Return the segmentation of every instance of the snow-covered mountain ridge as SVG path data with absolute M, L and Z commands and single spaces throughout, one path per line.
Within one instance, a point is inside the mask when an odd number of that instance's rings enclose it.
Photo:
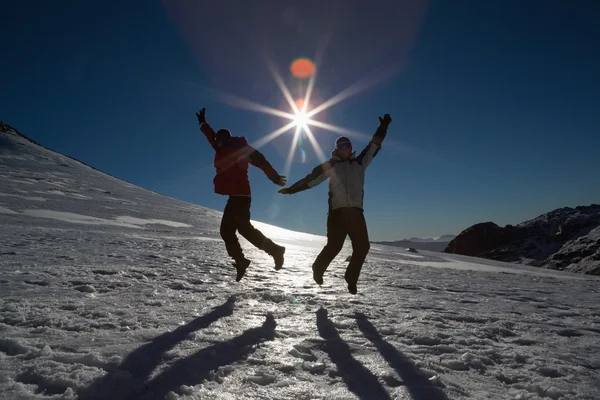
M 473 256 L 509 262 L 516 262 L 545 268 L 600 275 L 600 205 L 593 204 L 588 206 L 568 207 L 560 208 L 514 226 L 508 225 L 503 228 L 491 222 L 480 223 L 467 228 L 448 244 L 446 252 Z

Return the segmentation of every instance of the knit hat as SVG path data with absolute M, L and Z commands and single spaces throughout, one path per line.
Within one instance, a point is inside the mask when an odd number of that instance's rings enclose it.
M 215 140 L 219 146 L 221 146 L 227 142 L 231 138 L 231 134 L 229 130 L 225 129 L 221 129 L 217 131 L 216 135 Z
M 335 143 L 335 149 L 338 150 L 343 150 L 348 148 L 352 148 L 352 145 L 349 138 L 344 136 L 342 136 L 337 139 Z

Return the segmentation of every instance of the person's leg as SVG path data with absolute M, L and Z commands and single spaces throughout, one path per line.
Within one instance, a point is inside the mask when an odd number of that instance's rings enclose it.
M 266 252 L 274 258 L 275 262 L 275 267 L 278 271 L 283 266 L 285 248 L 276 244 L 252 225 L 251 220 L 250 208 L 251 204 L 251 198 L 248 196 L 240 206 L 240 210 L 238 217 L 237 228 L 240 234 L 256 247 Z
M 370 249 L 370 244 L 366 222 L 363 211 L 358 208 L 352 208 L 347 210 L 345 220 L 348 227 L 348 234 L 352 243 L 353 252 L 345 274 L 345 279 L 348 284 L 348 289 L 352 294 L 356 294 L 357 290 L 357 284 L 364 261 Z
M 236 217 L 238 205 L 237 197 L 233 196 L 230 196 L 225 207 L 220 226 L 220 234 L 225 243 L 226 248 L 228 255 L 236 261 L 236 262 L 244 258 L 242 249 L 236 234 L 238 218 Z
M 320 285 L 323 283 L 323 276 L 326 270 L 335 257 L 338 255 L 342 248 L 347 234 L 345 224 L 342 217 L 342 209 L 330 210 L 327 220 L 327 243 L 315 260 L 312 266 L 313 272 L 313 277 L 316 283 Z
M 234 258 L 234 264 L 237 272 L 236 281 L 240 281 L 243 277 L 251 261 L 244 257 L 243 252 L 236 234 L 236 230 L 238 230 L 240 207 L 240 201 L 238 196 L 230 196 L 223 215 L 221 223 L 220 232 L 223 239 L 225 241 L 226 249 L 230 257 Z

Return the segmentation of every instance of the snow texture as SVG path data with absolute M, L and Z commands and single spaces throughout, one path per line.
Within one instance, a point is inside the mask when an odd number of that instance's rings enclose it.
M 325 275 L 325 283 L 320 287 L 313 283 L 309 267 L 326 238 L 290 231 L 260 223 L 255 224 L 287 248 L 285 268 L 276 272 L 270 257 L 242 242 L 252 262 L 245 279 L 238 283 L 219 236 L 220 212 L 169 198 L 116 179 L 17 136 L 0 133 L 0 276 L 0 397 L 8 399 L 428 399 L 600 399 L 600 312 L 599 281 L 596 277 L 427 251 L 411 253 L 397 247 L 372 245 L 355 297 L 347 293 L 342 276 L 351 249 L 348 242 Z

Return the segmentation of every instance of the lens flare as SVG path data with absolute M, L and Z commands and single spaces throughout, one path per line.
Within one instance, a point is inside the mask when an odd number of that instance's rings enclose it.
M 293 61 L 290 67 L 290 71 L 295 78 L 301 80 L 306 79 L 312 76 L 315 72 L 316 68 L 314 63 L 310 60 L 306 58 L 300 58 Z
M 299 110 L 303 110 L 305 111 L 307 109 L 304 109 L 305 102 L 304 98 L 298 98 L 295 102 L 296 106 L 298 109 Z
M 305 150 L 302 148 L 300 149 L 301 155 L 301 163 L 306 163 L 307 159 Z
M 295 151 L 297 147 L 298 140 L 300 136 L 302 127 L 300 126 L 302 125 L 296 125 L 296 129 L 294 135 L 293 141 L 288 154 L 284 168 L 284 175 L 289 175 L 289 174 L 293 160 Z

